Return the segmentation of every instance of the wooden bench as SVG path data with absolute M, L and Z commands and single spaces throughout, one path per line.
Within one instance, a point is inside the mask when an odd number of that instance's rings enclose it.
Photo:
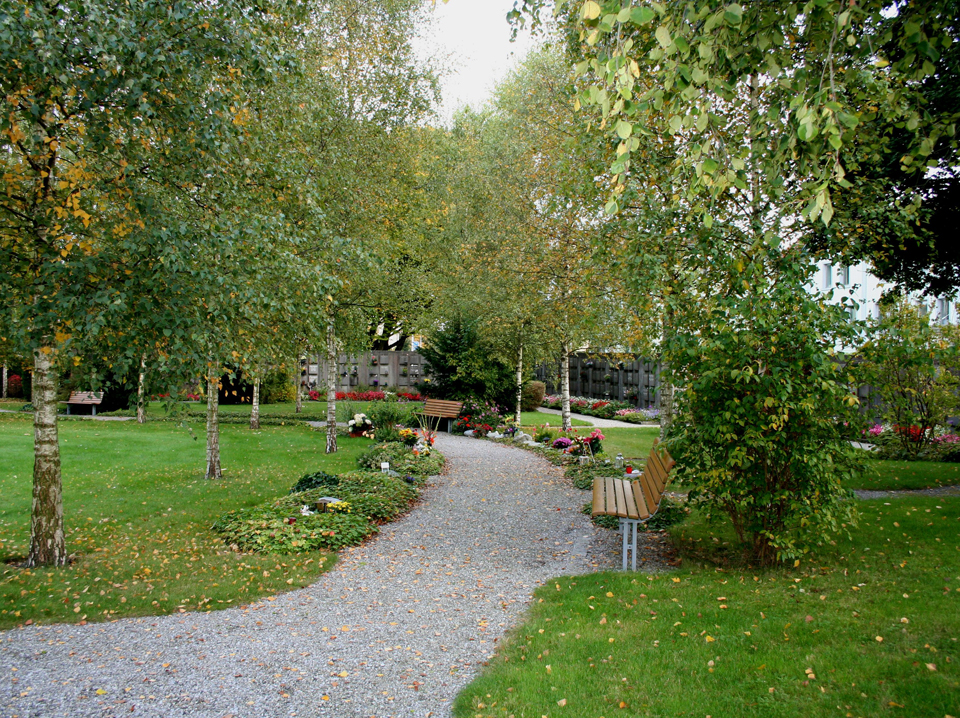
M 458 418 L 463 405 L 462 402 L 432 399 L 428 399 L 425 403 L 425 405 L 421 415 L 431 420 L 436 419 L 437 425 L 443 419 L 447 419 L 447 426 L 446 430 L 449 434 L 452 426 L 452 422 Z
M 96 416 L 96 407 L 101 404 L 103 396 L 103 392 L 79 392 L 73 391 L 69 396 L 68 400 L 65 402 L 67 406 L 67 413 L 69 416 L 71 405 L 78 406 L 90 406 L 92 411 L 92 415 Z
M 631 557 L 631 570 L 636 571 L 637 532 L 640 524 L 649 520 L 658 510 L 675 461 L 665 450 L 657 448 L 656 440 L 643 470 L 636 479 L 630 478 L 598 477 L 594 479 L 592 516 L 609 515 L 618 517 L 622 536 L 622 568 L 626 571 L 628 552 Z

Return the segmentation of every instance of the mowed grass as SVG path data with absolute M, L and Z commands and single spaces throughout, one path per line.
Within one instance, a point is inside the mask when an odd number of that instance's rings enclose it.
M 533 429 L 548 424 L 553 428 L 558 428 L 562 426 L 562 418 L 561 416 L 538 411 L 533 411 L 529 412 L 521 412 L 521 426 Z M 578 419 L 571 418 L 572 426 L 590 426 L 588 422 Z
M 941 486 L 960 485 L 960 463 L 921 461 L 912 461 L 876 460 L 870 459 L 865 462 L 866 468 L 862 475 L 855 480 L 845 483 L 846 487 L 852 489 L 879 490 L 900 490 L 934 488 Z
M 462 691 L 455 704 L 455 716 L 575 716 L 579 718 L 627 716 L 857 716 L 940 717 L 960 714 L 960 498 L 940 497 L 863 502 L 861 521 L 851 540 L 842 540 L 796 568 L 762 571 L 697 563 L 697 552 L 723 543 L 715 528 L 698 519 L 673 530 L 684 559 L 681 569 L 664 574 L 607 573 L 557 578 L 539 589 L 524 623 L 511 634 L 483 674 Z
M 163 614 L 185 610 L 211 610 L 250 601 L 262 596 L 311 584 L 336 558 L 331 554 L 313 553 L 293 556 L 239 555 L 221 542 L 209 529 L 219 514 L 284 494 L 303 473 L 320 469 L 335 473 L 355 469 L 357 457 L 371 440 L 339 438 L 340 452 L 326 456 L 323 435 L 306 427 L 267 427 L 257 433 L 238 425 L 221 426 L 223 481 L 203 480 L 205 450 L 203 428 L 196 424 L 194 434 L 171 423 L 67 421 L 60 423 L 67 547 L 74 559 L 67 568 L 25 570 L 14 565 L 27 553 L 32 489 L 32 425 L 28 418 L 0 414 L 0 556 L 4 561 L 0 575 L 0 629 L 30 621 L 37 623 L 104 620 L 121 616 Z

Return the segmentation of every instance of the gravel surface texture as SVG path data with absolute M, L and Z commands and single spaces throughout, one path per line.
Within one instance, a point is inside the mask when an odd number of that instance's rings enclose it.
M 854 493 L 858 499 L 865 500 L 887 498 L 900 498 L 914 496 L 951 496 L 960 495 L 960 486 L 943 486 L 933 488 L 909 490 L 854 490 Z
M 477 674 L 506 630 L 518 623 L 535 587 L 552 577 L 614 567 L 619 563 L 619 534 L 595 527 L 579 510 L 590 496 L 573 488 L 558 469 L 530 452 L 475 439 L 441 435 L 436 446 L 448 457 L 446 474 L 431 480 L 419 505 L 368 543 L 342 552 L 340 562 L 311 587 L 231 610 L 123 620 L 103 624 L 30 626 L 0 634 L 0 715 L 12 717 L 205 716 L 216 717 L 353 716 L 448 716 L 451 699 Z M 641 535 L 644 572 L 662 569 L 663 535 L 653 533 Z

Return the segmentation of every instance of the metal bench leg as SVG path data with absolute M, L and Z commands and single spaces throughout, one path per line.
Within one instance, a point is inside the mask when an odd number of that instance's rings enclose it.
M 630 557 L 631 570 L 636 572 L 637 538 L 638 528 L 640 522 L 636 520 L 620 518 L 619 524 L 622 536 L 622 570 L 627 571 L 628 556 L 628 552 Z

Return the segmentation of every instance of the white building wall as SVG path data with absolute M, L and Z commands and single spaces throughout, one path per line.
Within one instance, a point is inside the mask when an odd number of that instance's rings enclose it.
M 852 312 L 852 318 L 862 320 L 879 317 L 879 302 L 883 292 L 891 288 L 892 284 L 881 281 L 870 272 L 870 265 L 863 262 L 851 266 L 823 261 L 818 263 L 818 268 L 808 289 L 815 292 L 826 293 L 833 289 L 833 302 L 839 302 L 845 296 L 849 297 L 858 305 Z M 937 322 L 956 324 L 958 320 L 957 304 L 953 297 L 924 298 L 919 295 L 911 295 L 912 300 L 927 307 Z

